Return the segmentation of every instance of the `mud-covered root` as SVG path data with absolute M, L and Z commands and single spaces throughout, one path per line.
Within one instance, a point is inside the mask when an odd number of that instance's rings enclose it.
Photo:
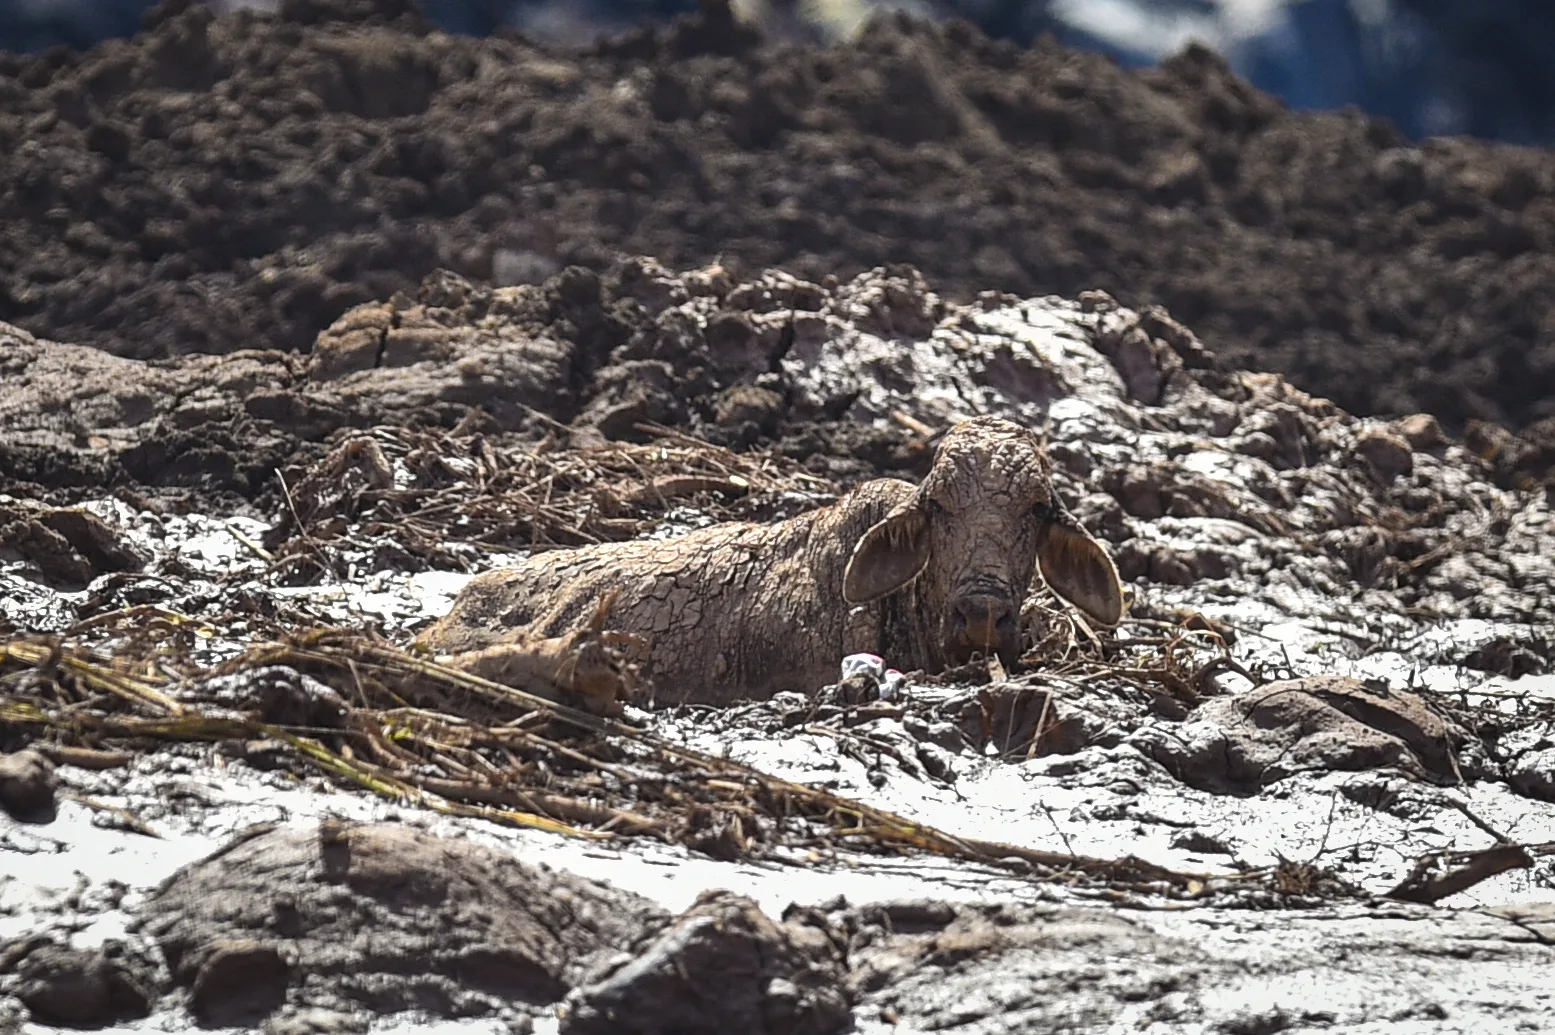
M 440 657 L 438 661 L 471 674 L 596 714 L 614 717 L 621 713 L 623 705 L 635 697 L 638 683 L 634 665 L 628 664 L 622 649 L 636 639 L 605 631 L 604 625 L 620 590 L 612 591 L 602 598 L 588 622 L 570 633 L 545 639 L 518 628 L 490 647 Z

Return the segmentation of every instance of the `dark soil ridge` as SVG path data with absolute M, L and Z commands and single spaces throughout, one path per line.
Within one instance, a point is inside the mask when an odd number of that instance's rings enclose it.
M 320 331 L 351 306 L 410 288 L 439 265 L 476 279 L 526 281 L 573 263 L 603 270 L 618 253 L 648 254 L 681 269 L 721 259 L 736 275 L 775 265 L 817 282 L 890 262 L 912 262 L 951 299 L 994 288 L 1028 296 L 1105 289 L 1127 305 L 1163 303 L 1233 365 L 1272 370 L 1356 413 L 1434 412 L 1453 430 L 1476 418 L 1517 426 L 1554 417 L 1555 165 L 1544 151 L 1454 139 L 1409 146 L 1388 124 L 1354 114 L 1291 114 L 1197 49 L 1142 74 L 1042 41 L 1028 51 L 987 40 L 967 25 L 878 19 L 857 43 L 830 50 L 771 43 L 716 11 L 568 54 L 509 37 L 470 39 L 434 33 L 406 0 L 286 0 L 275 19 L 246 13 L 220 18 L 189 0 L 170 0 L 147 17 L 145 33 L 80 54 L 0 55 L 0 316 L 41 335 L 142 358 L 254 348 L 306 351 Z

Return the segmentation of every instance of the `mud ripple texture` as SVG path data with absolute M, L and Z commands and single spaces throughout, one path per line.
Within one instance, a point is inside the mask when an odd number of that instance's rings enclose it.
M 528 282 L 575 262 L 602 272 L 616 254 L 650 254 L 678 268 L 724 259 L 744 275 L 775 265 L 812 280 L 906 260 L 962 302 L 985 288 L 1035 295 L 1105 289 L 1129 305 L 1165 304 L 1236 365 L 1287 373 L 1301 387 L 1361 414 L 1435 413 L 1452 429 L 1475 417 L 1520 427 L 1555 416 L 1550 304 L 1555 185 L 1547 153 L 1457 139 L 1409 144 L 1386 123 L 1353 114 L 1290 114 L 1200 49 L 1139 74 L 1044 41 L 1024 51 L 969 28 L 882 18 L 856 42 L 832 50 L 768 42 L 720 10 L 576 51 L 546 50 L 509 36 L 478 40 L 435 33 L 406 3 L 286 0 L 275 16 L 212 16 L 203 4 L 167 0 L 133 41 L 110 41 L 86 52 L 0 58 L 0 318 L 42 335 L 143 358 L 260 348 L 305 353 L 320 330 L 353 305 L 411 288 L 437 266 L 496 283 Z

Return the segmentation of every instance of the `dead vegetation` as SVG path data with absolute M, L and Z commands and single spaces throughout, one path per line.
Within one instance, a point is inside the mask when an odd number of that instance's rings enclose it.
M 231 660 L 202 670 L 176 644 L 194 634 L 198 624 L 154 611 L 135 616 L 146 633 L 121 642 L 113 654 L 55 638 L 21 637 L 0 645 L 0 732 L 13 743 L 20 738 L 61 763 L 101 768 L 125 765 L 174 743 L 210 743 L 225 754 L 327 775 L 336 782 L 437 812 L 592 839 L 644 836 L 724 859 L 758 858 L 797 866 L 818 862 L 837 850 L 935 854 L 1109 895 L 1163 895 L 1184 900 L 1231 894 L 1263 904 L 1359 895 L 1358 890 L 1326 876 L 1316 859 L 1216 876 L 1177 872 L 1134 857 L 1100 859 L 955 836 L 826 790 L 773 777 L 750 766 L 675 744 L 653 732 L 445 666 L 362 633 L 324 628 L 257 644 Z M 1188 666 L 1185 653 L 1213 635 L 1199 630 L 1163 637 L 1156 667 L 1132 661 L 1106 661 L 1096 646 L 1067 642 L 1068 669 L 1034 678 L 1053 684 L 1112 676 L 1144 694 L 1194 694 L 1207 665 Z M 1457 853 L 1421 861 L 1391 897 L 1432 902 L 1504 870 L 1555 854 L 1555 845 L 1504 846 L 1491 853 Z M 1051 691 L 1032 694 L 1041 712 L 1021 744 L 1006 738 L 1004 755 L 1031 757 L 1047 732 Z M 79 799 L 149 837 L 157 833 L 139 818 L 102 803 Z
M 321 460 L 282 479 L 286 509 L 261 548 L 274 572 L 293 585 L 346 575 L 351 556 L 392 552 L 396 566 L 471 569 L 483 554 L 521 549 L 536 550 L 637 538 L 653 530 L 682 506 L 709 520 L 767 517 L 777 507 L 790 512 L 829 501 L 836 487 L 792 461 L 764 453 L 737 453 L 656 425 L 640 426 L 653 440 L 647 443 L 614 442 L 578 447 L 552 435 L 531 446 L 501 446 L 479 431 L 473 418 L 446 432 L 383 427 L 345 437 Z
M 0 647 L 0 724 L 37 741 L 45 753 L 127 759 L 170 742 L 213 742 L 242 757 L 265 753 L 381 795 L 447 813 L 589 838 L 637 836 L 678 843 L 719 858 L 763 857 L 790 862 L 816 861 L 835 848 L 933 853 L 1026 873 L 1036 878 L 1142 893 L 1197 897 L 1228 881 L 1172 871 L 1136 858 L 1099 859 L 956 837 L 824 790 L 771 777 L 741 763 L 675 745 L 657 735 L 408 654 L 380 640 L 341 630 L 319 630 L 255 646 L 234 659 L 204 671 L 180 664 L 175 653 L 148 643 L 109 658 L 88 648 L 43 638 L 18 638 Z

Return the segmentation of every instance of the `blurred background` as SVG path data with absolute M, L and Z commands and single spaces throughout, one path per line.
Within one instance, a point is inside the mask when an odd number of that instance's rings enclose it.
M 1196 40 L 1223 54 L 1239 74 L 1296 109 L 1330 109 L 1350 105 L 1389 119 L 1410 138 L 1457 133 L 1526 145 L 1555 143 L 1555 3 L 1550 0 L 735 0 L 738 11 L 773 30 L 825 41 L 845 38 L 878 6 L 905 9 L 937 18 L 964 17 L 989 35 L 1024 45 L 1045 32 L 1074 47 L 1107 53 L 1126 66 L 1151 65 Z M 448 31 L 482 36 L 507 27 L 539 40 L 563 44 L 585 44 L 594 37 L 690 11 L 697 0 L 421 0 L 430 19 Z M 149 0 L 0 0 L 0 49 L 29 52 L 61 45 L 83 49 L 104 38 L 133 35 Z M 208 0 L 217 9 L 272 6 L 275 0 Z

